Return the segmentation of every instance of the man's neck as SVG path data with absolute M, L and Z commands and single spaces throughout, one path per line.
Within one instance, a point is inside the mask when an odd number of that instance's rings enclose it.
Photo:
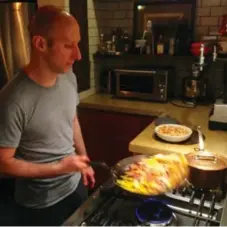
M 57 75 L 59 74 L 51 72 L 47 67 L 41 66 L 43 65 L 39 63 L 41 62 L 33 61 L 31 60 L 29 64 L 23 68 L 28 77 L 35 82 L 40 85 L 44 87 L 51 87 L 55 85 L 57 79 Z

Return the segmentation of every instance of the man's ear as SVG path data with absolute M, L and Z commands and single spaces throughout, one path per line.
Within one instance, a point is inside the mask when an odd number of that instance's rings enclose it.
M 33 36 L 32 41 L 34 47 L 41 52 L 45 52 L 46 51 L 48 47 L 46 39 L 41 36 Z

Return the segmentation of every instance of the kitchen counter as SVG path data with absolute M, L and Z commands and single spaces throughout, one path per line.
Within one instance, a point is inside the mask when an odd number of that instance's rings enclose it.
M 170 104 L 163 105 L 163 110 L 164 108 L 163 115 L 168 115 L 178 120 L 180 123 L 195 129 L 199 124 L 205 137 L 205 150 L 216 153 L 222 155 L 227 156 L 227 131 L 213 131 L 208 129 L 208 124 L 209 112 L 212 106 L 198 106 L 195 108 L 181 108 L 174 106 Z M 190 152 L 194 152 L 195 148 L 199 148 L 197 144 L 190 145 L 178 144 L 172 144 L 163 142 L 155 139 L 154 134 L 154 130 L 156 126 L 154 122 L 153 122 L 134 139 L 130 142 L 129 146 L 129 150 L 132 152 L 146 154 L 151 155 L 149 154 L 172 152 L 178 152 L 186 154 Z
M 115 99 L 108 95 L 100 94 L 96 94 L 82 100 L 79 106 L 103 110 L 145 115 L 152 116 L 169 116 L 174 118 L 181 123 L 194 128 L 198 125 L 202 126 L 202 131 L 205 136 L 205 146 L 206 150 L 218 153 L 227 156 L 227 132 L 223 131 L 212 131 L 208 129 L 208 115 L 212 105 L 203 106 L 199 105 L 195 108 L 182 108 L 174 105 L 170 103 L 160 103 L 137 101 L 132 101 L 120 99 Z M 135 138 L 130 142 L 129 147 L 130 152 L 142 154 L 149 154 L 172 152 L 177 152 L 188 153 L 194 151 L 194 148 L 197 148 L 197 144 L 191 145 L 174 144 L 164 143 L 155 139 L 154 136 L 154 130 L 155 126 L 154 122 L 147 127 Z
M 165 109 L 161 103 L 146 102 L 142 101 L 138 101 L 122 99 L 112 98 L 112 96 L 111 95 L 101 94 L 94 94 L 80 101 L 80 107 L 84 107 L 102 110 L 106 110 L 111 111 L 126 113 L 143 115 L 154 116 L 158 116 L 163 113 Z

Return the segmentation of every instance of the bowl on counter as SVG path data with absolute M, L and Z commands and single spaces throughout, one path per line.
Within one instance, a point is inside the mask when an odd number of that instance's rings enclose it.
M 188 139 L 189 139 L 192 134 L 192 129 L 186 126 L 177 124 L 163 124 L 156 127 L 155 128 L 155 134 L 160 138 L 168 142 L 182 142 Z

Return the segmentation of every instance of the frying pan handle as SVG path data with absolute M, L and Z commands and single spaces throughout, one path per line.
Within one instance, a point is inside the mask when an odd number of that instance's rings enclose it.
M 204 151 L 205 149 L 203 137 L 201 130 L 201 126 L 198 126 L 197 129 L 198 133 L 199 145 L 199 149 L 200 151 Z

